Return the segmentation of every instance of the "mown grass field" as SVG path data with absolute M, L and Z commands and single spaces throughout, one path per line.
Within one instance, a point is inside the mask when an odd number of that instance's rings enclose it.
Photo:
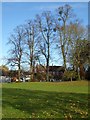
M 73 118 L 79 119 L 77 118 L 88 118 L 88 82 L 86 81 L 79 81 L 75 82 L 56 82 L 58 83 L 52 82 L 41 82 L 19 83 L 8 83 L 2 84 L 2 117 L 5 118 L 64 118 L 68 119 Z

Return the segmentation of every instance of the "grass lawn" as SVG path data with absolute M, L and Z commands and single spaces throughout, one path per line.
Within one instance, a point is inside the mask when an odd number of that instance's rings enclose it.
M 73 118 L 87 118 L 88 116 L 88 82 L 86 81 L 78 81 L 76 82 L 56 82 L 58 83 L 52 82 L 41 82 L 19 83 L 6 83 L 2 84 L 2 117 L 5 118 L 64 118 L 68 119 Z

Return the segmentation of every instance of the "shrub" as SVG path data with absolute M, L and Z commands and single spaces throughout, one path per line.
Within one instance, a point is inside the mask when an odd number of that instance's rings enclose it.
M 37 82 L 41 81 L 45 81 L 46 79 L 46 73 L 42 72 L 42 73 L 39 72 L 35 74 L 35 81 L 39 81 Z
M 74 71 L 65 71 L 63 77 L 63 81 L 70 81 L 78 79 L 77 78 L 77 73 Z

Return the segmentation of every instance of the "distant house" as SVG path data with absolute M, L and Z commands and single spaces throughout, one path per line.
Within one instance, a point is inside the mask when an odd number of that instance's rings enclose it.
M 62 78 L 65 70 L 63 66 L 49 66 L 49 73 L 51 76 L 50 82 L 51 81 L 60 81 Z
M 7 83 L 5 82 L 10 83 L 11 81 L 10 77 L 2 76 L 0 76 L 0 83 Z
M 63 77 L 63 74 L 65 70 L 63 66 L 49 66 L 49 81 L 60 81 L 62 78 Z M 39 76 L 41 76 L 39 77 L 40 79 L 42 79 L 43 82 L 45 79 L 46 78 L 46 75 L 45 74 L 46 74 L 46 66 L 40 66 L 39 64 L 36 68 L 36 74 L 38 74 Z M 40 77 L 41 77 L 41 78 Z

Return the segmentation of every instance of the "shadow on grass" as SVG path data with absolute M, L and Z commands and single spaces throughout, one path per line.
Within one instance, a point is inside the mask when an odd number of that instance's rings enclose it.
M 31 118 L 59 118 L 70 117 L 70 116 L 74 118 L 82 117 L 86 118 L 88 113 L 88 95 L 86 94 L 68 93 L 50 92 L 43 91 L 29 90 L 24 89 L 8 88 L 3 88 L 2 95 L 2 110 L 3 118 Z M 12 108 L 11 110 L 10 112 L 10 108 Z M 12 114 L 9 114 L 10 113 Z

